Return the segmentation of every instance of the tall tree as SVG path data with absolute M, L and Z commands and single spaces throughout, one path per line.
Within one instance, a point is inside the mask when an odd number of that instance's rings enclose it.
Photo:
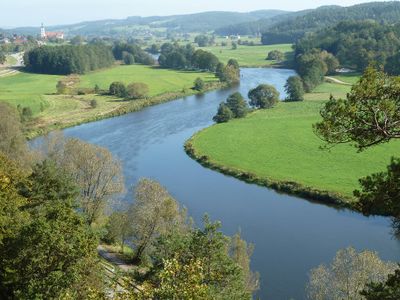
M 228 97 L 226 101 L 226 104 L 231 111 L 232 111 L 234 118 L 241 118 L 245 116 L 248 112 L 248 106 L 242 95 L 238 92 L 236 92 Z
M 249 91 L 248 96 L 250 100 L 250 105 L 254 107 L 264 109 L 271 108 L 276 104 L 279 102 L 279 98 L 280 94 L 279 93 L 274 86 L 269 85 L 265 84 L 262 84 Z
M 304 91 L 302 79 L 298 76 L 292 76 L 290 77 L 289 77 L 285 85 L 285 90 L 287 94 L 286 101 L 303 101 L 304 99 Z

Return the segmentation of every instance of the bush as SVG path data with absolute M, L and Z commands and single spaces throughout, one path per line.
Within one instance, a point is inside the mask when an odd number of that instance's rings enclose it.
M 131 65 L 135 63 L 135 59 L 133 55 L 131 53 L 125 52 L 123 54 L 123 60 L 126 65 Z
M 98 104 L 97 102 L 98 101 L 94 99 L 90 101 L 90 105 L 92 108 L 96 108 Z
M 127 96 L 132 99 L 138 99 L 145 98 L 148 96 L 149 90 L 148 85 L 144 83 L 130 83 L 126 89 Z
M 254 107 L 263 109 L 272 107 L 277 103 L 279 102 L 279 93 L 274 86 L 269 85 L 265 84 L 262 84 L 257 87 L 249 91 L 248 96 L 251 99 L 250 104 Z
M 22 119 L 23 121 L 27 121 L 31 119 L 33 115 L 33 113 L 30 107 L 23 107 L 22 112 Z
M 205 87 L 205 83 L 201 78 L 197 78 L 194 83 L 194 90 L 201 91 L 203 91 Z
M 66 93 L 68 89 L 67 85 L 62 81 L 58 81 L 57 86 L 56 84 L 57 93 L 60 94 L 66 94 Z
M 271 60 L 282 61 L 284 59 L 284 55 L 281 51 L 277 50 L 273 50 L 268 53 L 267 60 Z
M 217 113 L 213 118 L 213 121 L 217 123 L 222 123 L 227 122 L 231 119 L 233 118 L 233 113 L 229 107 L 223 102 L 221 103 L 220 104 Z
M 298 76 L 292 76 L 290 77 L 289 77 L 285 85 L 285 90 L 287 94 L 286 101 L 303 101 L 304 99 L 304 91 L 302 79 Z
M 127 92 L 125 84 L 121 82 L 114 82 L 110 84 L 109 91 L 110 95 L 114 95 L 119 97 L 124 98 L 127 96 Z

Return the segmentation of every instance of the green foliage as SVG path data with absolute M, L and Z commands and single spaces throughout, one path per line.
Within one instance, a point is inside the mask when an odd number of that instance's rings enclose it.
M 24 121 L 28 121 L 32 118 L 33 114 L 32 109 L 29 107 L 23 107 L 22 110 L 22 120 Z
M 221 102 L 218 108 L 217 114 L 213 117 L 213 121 L 217 123 L 222 123 L 227 122 L 234 117 L 233 113 L 230 108 L 225 104 L 227 103 Z
M 355 196 L 359 199 L 359 204 L 360 208 L 364 214 L 369 215 L 373 214 L 390 215 L 400 220 L 400 159 L 392 158 L 391 164 L 387 167 L 387 171 L 373 174 L 364 178 L 360 179 L 360 184 L 362 188 L 362 192 L 358 190 L 354 192 Z
M 126 65 L 131 65 L 135 63 L 135 59 L 133 55 L 131 53 L 127 52 L 123 52 L 123 60 Z
M 121 82 L 114 82 L 110 84 L 109 91 L 110 95 L 114 95 L 119 97 L 121 98 L 125 98 L 127 95 L 127 90 L 125 84 Z
M 83 74 L 93 70 L 109 67 L 115 62 L 110 47 L 102 44 L 96 44 L 94 45 L 86 45 L 76 46 L 70 45 L 53 47 L 51 46 L 45 46 L 36 48 L 26 53 L 25 58 L 25 66 L 31 71 L 36 73 L 55 74 L 60 74 L 64 75 L 69 74 Z
M 199 35 L 195 37 L 194 42 L 198 44 L 199 47 L 205 47 L 209 45 L 211 41 L 211 39 L 206 35 Z
M 248 96 L 250 100 L 250 105 L 254 107 L 263 109 L 272 108 L 275 104 L 279 102 L 279 98 L 280 94 L 279 93 L 274 86 L 269 85 L 265 84 L 262 84 L 249 91 Z
M 267 60 L 271 60 L 282 61 L 284 59 L 284 55 L 281 51 L 277 50 L 273 50 L 269 52 L 267 56 Z
M 90 104 L 91 108 L 96 108 L 98 105 L 97 100 L 93 99 L 90 101 Z
M 232 50 L 236 50 L 238 48 L 238 44 L 236 42 L 232 42 L 232 47 L 231 48 Z
M 308 33 L 312 33 L 322 29 L 333 27 L 341 21 L 358 21 L 373 20 L 384 23 L 391 24 L 398 22 L 400 15 L 400 4 L 392 0 L 392 2 L 374 2 L 356 5 L 348 7 L 334 6 L 325 6 L 312 10 L 301 11 L 290 15 L 279 16 L 277 22 L 273 23 L 266 23 L 263 31 L 262 40 L 263 44 L 293 43 L 304 36 Z
M 338 24 L 332 28 L 322 30 L 313 35 L 310 35 L 297 42 L 295 50 L 297 55 L 307 53 L 313 48 L 325 50 L 339 58 L 340 64 L 357 70 L 362 71 L 370 64 L 374 62 L 382 66 L 387 64 L 389 58 L 397 54 L 400 47 L 400 33 L 398 26 L 388 25 L 382 25 L 381 23 L 368 21 L 346 21 Z M 388 69 L 393 70 L 395 66 L 388 66 Z M 393 63 L 395 59 L 391 59 L 389 62 Z M 337 65 L 336 61 L 332 61 L 332 63 Z
M 248 112 L 248 106 L 242 95 L 238 92 L 236 92 L 228 97 L 226 101 L 226 104 L 228 108 L 232 111 L 234 119 L 235 118 L 241 118 L 245 117 Z
M 109 243 L 116 243 L 120 244 L 121 248 L 121 252 L 123 252 L 126 239 L 132 234 L 132 221 L 129 217 L 128 213 L 125 211 L 114 211 L 108 219 L 106 227 L 107 233 L 103 240 Z
M 289 77 L 285 85 L 285 90 L 287 94 L 286 101 L 303 101 L 304 99 L 304 92 L 303 83 L 300 77 L 298 76 L 293 76 Z
M 6 221 L 6 227 L 0 222 L 1 233 L 5 233 L 5 242 L 0 242 L 0 253 L 3 261 L 0 267 L 0 296 L 5 299 L 47 299 L 64 298 L 67 294 L 73 295 L 77 298 L 85 298 L 90 288 L 102 288 L 101 272 L 97 264 L 96 254 L 97 240 L 93 233 L 76 210 L 74 199 L 76 195 L 76 191 L 70 178 L 56 168 L 54 164 L 48 161 L 36 166 L 32 174 L 27 178 L 8 162 L 3 157 L 0 161 L 0 203 L 7 201 L 7 215 L 13 219 L 7 220 L 0 214 L 0 221 Z M 4 205 L 0 205 L 2 214 Z M 13 228 L 12 232 L 6 229 Z
M 365 297 L 366 300 L 395 300 L 400 299 L 400 269 L 397 269 L 394 274 L 390 274 L 385 282 L 378 282 L 368 283 L 365 288 L 360 294 Z
M 125 63 L 129 65 L 129 64 L 133 64 L 134 62 L 146 65 L 154 65 L 154 59 L 146 52 L 139 46 L 133 43 L 128 43 L 116 42 L 113 47 L 112 50 L 115 59 L 120 60 L 124 60 Z M 131 56 L 131 55 L 133 56 L 133 61 Z
M 82 36 L 78 35 L 74 37 L 70 40 L 70 43 L 73 45 L 82 45 L 84 42 L 84 38 Z
M 205 83 L 201 78 L 197 78 L 194 83 L 194 89 L 198 91 L 203 91 L 203 90 L 205 87 Z
M 220 80 L 221 82 L 225 82 L 231 85 L 236 84 L 240 82 L 240 69 L 239 65 L 237 61 L 233 59 L 230 59 L 225 67 L 222 63 L 218 63 L 216 70 L 216 75 Z
M 30 157 L 26 143 L 26 141 L 22 131 L 22 127 L 19 114 L 16 109 L 5 103 L 0 102 L 0 151 L 8 157 L 16 162 L 21 166 L 27 167 L 30 163 Z
M 2 52 L 0 50 L 0 64 L 4 64 L 5 63 L 7 59 L 6 55 Z
M 126 88 L 127 97 L 128 97 L 132 99 L 140 99 L 145 98 L 147 97 L 149 92 L 149 88 L 147 84 L 138 82 L 136 82 L 129 84 Z
M 372 68 L 368 68 L 357 84 L 355 84 L 345 100 L 332 98 L 330 100 L 321 111 L 322 121 L 314 125 L 314 129 L 317 134 L 326 141 L 333 144 L 349 142 L 354 142 L 360 150 L 381 143 L 387 142 L 392 139 L 400 137 L 399 133 L 400 127 L 400 79 L 395 77 L 390 77 L 384 73 L 376 70 Z

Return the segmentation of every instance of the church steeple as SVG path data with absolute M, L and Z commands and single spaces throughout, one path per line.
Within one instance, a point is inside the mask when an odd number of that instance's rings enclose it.
M 46 34 L 45 29 L 43 23 L 41 25 L 41 38 L 44 39 L 46 38 Z

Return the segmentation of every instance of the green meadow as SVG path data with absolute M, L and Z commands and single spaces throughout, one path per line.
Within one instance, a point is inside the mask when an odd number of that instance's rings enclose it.
M 121 65 L 106 70 L 102 70 L 79 76 L 79 82 L 72 88 L 93 88 L 97 84 L 105 91 L 113 81 L 121 81 L 127 84 L 134 82 L 142 82 L 148 84 L 150 99 L 131 101 L 123 101 L 117 98 L 104 95 L 89 94 L 85 95 L 56 95 L 56 88 L 57 82 L 66 76 L 36 74 L 20 72 L 14 75 L 0 77 L 0 101 L 5 101 L 15 106 L 30 107 L 33 113 L 33 120 L 27 124 L 29 131 L 35 131 L 38 127 L 42 130 L 64 127 L 103 117 L 107 115 L 111 115 L 115 112 L 128 111 L 127 106 L 134 110 L 144 106 L 151 105 L 177 97 L 192 93 L 191 88 L 195 79 L 199 77 L 210 83 L 216 83 L 217 79 L 214 74 L 202 72 L 187 72 L 161 69 L 140 65 L 133 65 L 129 66 Z M 90 104 L 91 100 L 96 100 L 97 104 L 96 108 L 92 108 Z
M 336 193 L 350 200 L 354 189 L 358 188 L 358 179 L 375 172 L 383 171 L 389 162 L 391 157 L 398 155 L 400 148 L 400 142 L 393 142 L 375 147 L 360 153 L 350 145 L 338 145 L 328 150 L 320 148 L 325 144 L 313 132 L 312 125 L 320 120 L 319 111 L 331 93 L 338 97 L 342 97 L 350 90 L 350 86 L 328 83 L 324 83 L 313 93 L 306 95 L 306 100 L 302 102 L 280 103 L 272 109 L 253 112 L 243 119 L 238 119 L 222 124 L 217 124 L 200 132 L 191 140 L 197 156 L 207 156 L 209 161 L 214 165 L 241 172 L 250 172 L 261 178 L 276 181 L 292 181 L 318 190 Z
M 220 46 L 208 47 L 200 48 L 210 52 L 217 56 L 221 61 L 225 63 L 232 58 L 238 61 L 240 66 L 245 67 L 262 67 L 275 65 L 279 62 L 275 61 L 266 60 L 267 55 L 270 51 L 274 50 L 278 50 L 284 53 L 286 57 L 289 61 L 292 57 L 293 53 L 292 44 L 268 45 L 258 45 L 252 46 L 238 45 L 238 48 L 234 50 L 231 47 L 230 43 L 226 46 Z

